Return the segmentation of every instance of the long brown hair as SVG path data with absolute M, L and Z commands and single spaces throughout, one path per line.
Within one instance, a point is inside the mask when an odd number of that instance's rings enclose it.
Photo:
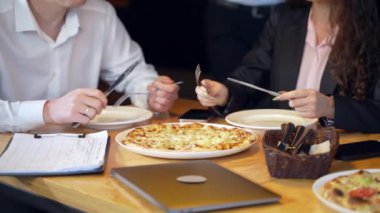
M 380 21 L 378 0 L 332 0 L 332 13 L 337 12 L 336 23 L 339 27 L 339 32 L 335 41 L 330 57 L 329 62 L 332 69 L 332 73 L 338 84 L 340 95 L 352 96 L 356 99 L 364 99 L 368 97 L 374 89 L 377 80 L 380 72 Z
M 333 45 L 332 51 L 329 57 L 329 64 L 333 77 L 337 82 L 340 95 L 351 96 L 356 99 L 364 99 L 369 97 L 373 93 L 376 82 L 380 75 L 380 0 L 331 0 L 330 3 L 331 10 L 330 21 L 333 27 L 337 25 L 340 29 Z M 294 4 L 308 2 L 305 0 L 286 0 Z

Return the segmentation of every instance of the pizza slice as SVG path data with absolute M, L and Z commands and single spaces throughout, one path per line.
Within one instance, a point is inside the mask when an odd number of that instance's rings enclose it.
M 322 187 L 321 192 L 322 196 L 328 200 L 333 202 L 343 207 L 360 212 L 373 212 L 380 213 L 380 172 L 372 173 L 367 171 L 361 170 L 352 174 L 338 177 L 328 182 Z

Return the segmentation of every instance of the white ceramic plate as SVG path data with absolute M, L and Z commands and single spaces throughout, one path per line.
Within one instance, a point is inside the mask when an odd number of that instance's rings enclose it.
M 212 158 L 230 155 L 243 151 L 251 147 L 254 143 L 246 146 L 238 147 L 233 149 L 212 151 L 179 151 L 171 150 L 165 151 L 167 150 L 154 149 L 146 148 L 131 144 L 123 144 L 122 142 L 125 137 L 128 133 L 134 129 L 134 128 L 121 132 L 116 136 L 116 142 L 122 147 L 139 154 L 153 157 L 173 159 L 199 159 Z M 228 128 L 237 128 L 232 126 L 226 125 L 215 124 L 203 123 L 205 125 L 209 125 L 214 126 L 219 128 L 223 127 Z M 188 124 L 190 123 L 179 123 L 181 125 Z M 250 131 L 247 131 L 253 134 L 255 134 Z M 248 130 L 243 130 L 246 131 Z
M 329 181 L 339 176 L 348 175 L 356 172 L 360 170 L 349 170 L 347 171 L 337 172 L 323 176 L 316 180 L 313 185 L 312 188 L 314 195 L 325 205 L 331 209 L 341 213 L 356 213 L 358 212 L 343 207 L 328 200 L 323 197 L 320 192 L 322 186 L 328 182 Z M 380 169 L 362 169 L 371 172 L 380 172 Z
M 148 120 L 154 115 L 151 111 L 141 108 L 130 106 L 107 106 L 102 112 L 102 113 L 97 116 L 86 125 L 87 127 L 95 129 L 115 129 L 129 127 L 134 124 Z
M 259 130 L 268 130 L 272 129 L 277 130 L 281 129 L 281 124 L 291 122 L 296 125 L 302 125 L 306 127 L 311 127 L 315 125 L 318 119 L 309 119 L 301 117 L 298 112 L 292 110 L 272 109 L 258 109 L 256 110 L 245 110 L 232 113 L 226 116 L 226 121 L 231 124 L 241 127 L 254 129 Z

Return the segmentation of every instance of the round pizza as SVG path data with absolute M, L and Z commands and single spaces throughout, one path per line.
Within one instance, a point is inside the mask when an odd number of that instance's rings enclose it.
M 328 200 L 333 202 L 345 208 L 360 212 L 373 212 L 380 213 L 380 172 L 372 173 L 367 171 L 361 170 L 355 173 L 338 177 L 326 183 L 321 189 L 321 195 Z
M 165 124 L 155 124 L 147 126 L 135 128 L 128 133 L 122 142 L 124 144 L 133 144 L 141 147 L 165 150 L 190 151 L 207 151 L 231 149 L 249 145 L 255 142 L 257 139 L 256 135 L 248 131 L 242 129 L 231 127 L 232 128 L 222 127 L 216 125 L 212 125 L 197 123 L 177 124 L 179 123 L 167 123 Z

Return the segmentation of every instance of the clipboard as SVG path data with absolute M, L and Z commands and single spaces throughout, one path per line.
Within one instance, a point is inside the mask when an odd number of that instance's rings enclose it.
M 101 132 L 86 134 L 68 134 L 64 133 L 52 134 L 28 134 L 16 133 L 11 139 L 4 151 L 0 156 L 0 176 L 54 176 L 87 174 L 100 173 L 104 171 L 108 156 L 110 139 L 106 130 Z

